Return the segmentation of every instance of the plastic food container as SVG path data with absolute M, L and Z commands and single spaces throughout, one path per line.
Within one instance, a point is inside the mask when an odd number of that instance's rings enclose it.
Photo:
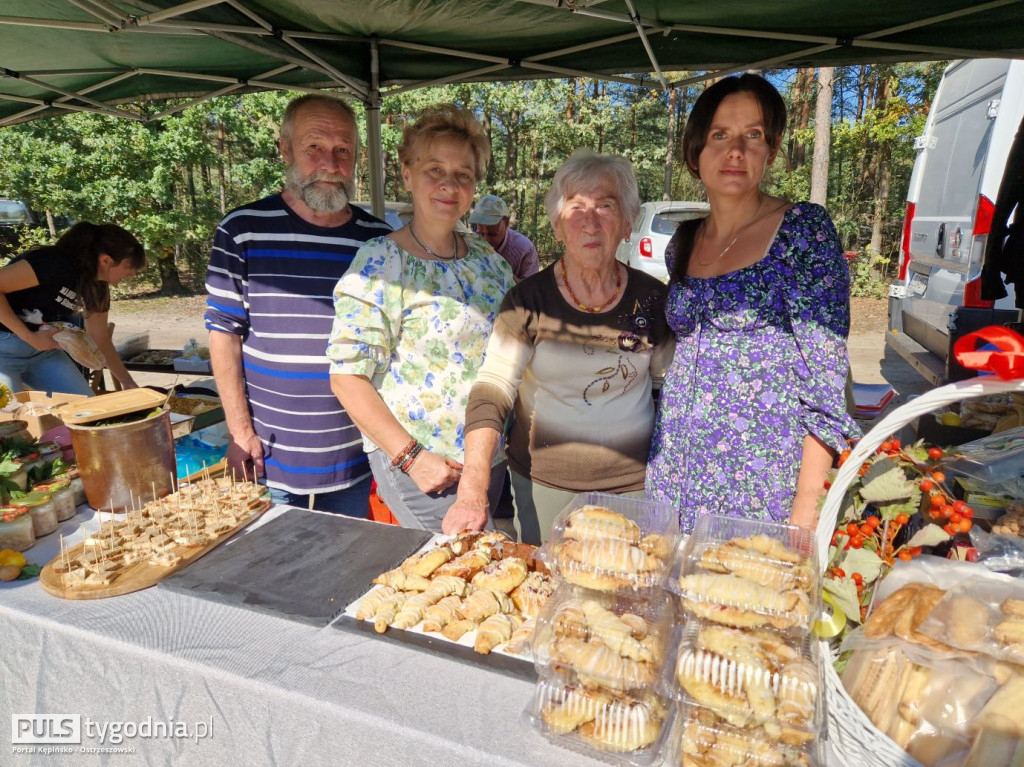
M 658 588 L 662 587 L 668 574 L 679 537 L 678 512 L 669 506 L 642 500 L 601 493 L 578 494 L 555 519 L 551 537 L 538 551 L 538 555 L 554 575 L 583 588 L 610 592 Z
M 44 461 L 41 458 L 38 452 L 33 452 L 14 460 L 16 463 L 20 464 L 27 474 L 37 467 L 44 465 Z
M 615 695 L 570 684 L 555 678 L 540 678 L 525 714 L 533 726 L 552 743 L 606 762 L 642 767 L 659 762 L 670 731 L 671 702 L 652 692 L 637 695 Z
M 33 489 L 47 493 L 52 495 L 55 504 L 58 521 L 64 521 L 73 517 L 77 510 L 71 480 L 59 478 L 36 484 Z
M 1020 426 L 954 448 L 950 451 L 952 459 L 944 468 L 948 474 L 972 477 L 985 483 L 996 484 L 1019 478 L 1024 475 L 1024 426 Z
M 771 736 L 762 728 L 741 729 L 731 726 L 707 709 L 693 703 L 679 704 L 676 715 L 674 733 L 672 737 L 673 757 L 670 762 L 685 767 L 704 767 L 708 765 L 783 765 L 789 767 L 809 767 L 825 763 L 818 742 L 797 746 L 788 745 Z
M 18 551 L 24 551 L 32 547 L 35 542 L 32 517 L 28 507 L 17 505 L 0 506 L 0 549 L 9 548 Z
M 559 672 L 573 684 L 615 692 L 652 690 L 656 688 L 665 663 L 670 655 L 675 607 L 669 595 L 663 592 L 644 599 L 632 599 L 586 590 L 563 583 L 548 600 L 538 618 L 533 640 L 533 654 L 538 673 Z
M 682 631 L 672 677 L 673 688 L 666 693 L 684 703 L 695 704 L 707 709 L 725 724 L 745 731 L 760 730 L 774 742 L 790 746 L 812 745 L 823 722 L 823 689 L 818 641 L 809 633 L 797 643 L 785 634 L 765 629 L 739 629 L 703 621 L 691 621 Z
M 18 504 L 29 508 L 33 526 L 33 532 L 36 539 L 56 531 L 59 525 L 57 506 L 51 494 L 37 489 L 30 493 L 19 498 Z
M 809 630 L 820 611 L 820 575 L 817 570 L 814 532 L 803 528 L 777 523 L 718 516 L 708 516 L 699 520 L 682 556 L 670 579 L 669 588 L 678 594 L 685 609 L 699 618 L 739 628 L 770 628 L 801 633 Z
M 83 483 L 78 470 L 77 466 L 71 466 L 67 471 L 52 479 L 57 480 L 65 479 L 69 481 L 71 490 L 73 495 L 74 504 L 76 507 L 86 502 L 86 496 Z

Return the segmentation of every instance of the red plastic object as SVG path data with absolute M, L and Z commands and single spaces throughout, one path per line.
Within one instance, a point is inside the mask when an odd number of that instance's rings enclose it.
M 377 492 L 377 485 L 375 479 L 371 484 L 369 496 L 369 520 L 377 522 L 395 525 L 399 525 L 398 520 L 394 517 L 389 508 L 380 497 Z

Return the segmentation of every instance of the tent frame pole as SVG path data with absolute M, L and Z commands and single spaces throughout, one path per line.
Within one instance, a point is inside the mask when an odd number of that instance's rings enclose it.
M 376 38 L 370 38 L 370 82 L 368 96 L 366 103 L 367 159 L 369 176 L 372 213 L 383 221 L 385 217 L 384 190 L 384 172 L 382 155 L 380 114 L 381 100 L 379 77 L 379 52 Z

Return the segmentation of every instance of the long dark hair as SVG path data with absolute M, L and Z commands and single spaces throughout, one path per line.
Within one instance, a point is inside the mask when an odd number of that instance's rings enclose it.
M 107 253 L 116 264 L 128 259 L 135 270 L 143 268 L 146 261 L 145 249 L 130 232 L 115 224 L 94 224 L 87 222 L 79 222 L 66 231 L 51 248 L 73 255 L 77 263 L 78 282 L 76 289 L 85 310 L 94 313 L 108 311 L 110 302 L 108 283 L 96 279 L 100 256 Z

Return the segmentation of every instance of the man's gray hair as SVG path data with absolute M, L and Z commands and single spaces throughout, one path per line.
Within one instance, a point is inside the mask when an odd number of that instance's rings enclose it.
M 335 108 L 350 117 L 357 128 L 356 132 L 357 150 L 360 149 L 359 142 L 358 122 L 354 111 L 348 103 L 339 97 L 328 94 L 306 94 L 292 100 L 285 109 L 280 126 L 280 137 L 286 143 L 291 144 L 294 127 L 295 115 L 302 106 L 313 103 L 318 103 Z
M 553 226 L 559 217 L 567 199 L 577 194 L 592 192 L 605 180 L 612 182 L 621 211 L 627 222 L 632 226 L 640 210 L 639 192 L 633 167 L 629 160 L 619 155 L 600 154 L 590 149 L 579 149 L 557 170 L 550 189 L 545 196 L 544 202 L 547 214 Z

